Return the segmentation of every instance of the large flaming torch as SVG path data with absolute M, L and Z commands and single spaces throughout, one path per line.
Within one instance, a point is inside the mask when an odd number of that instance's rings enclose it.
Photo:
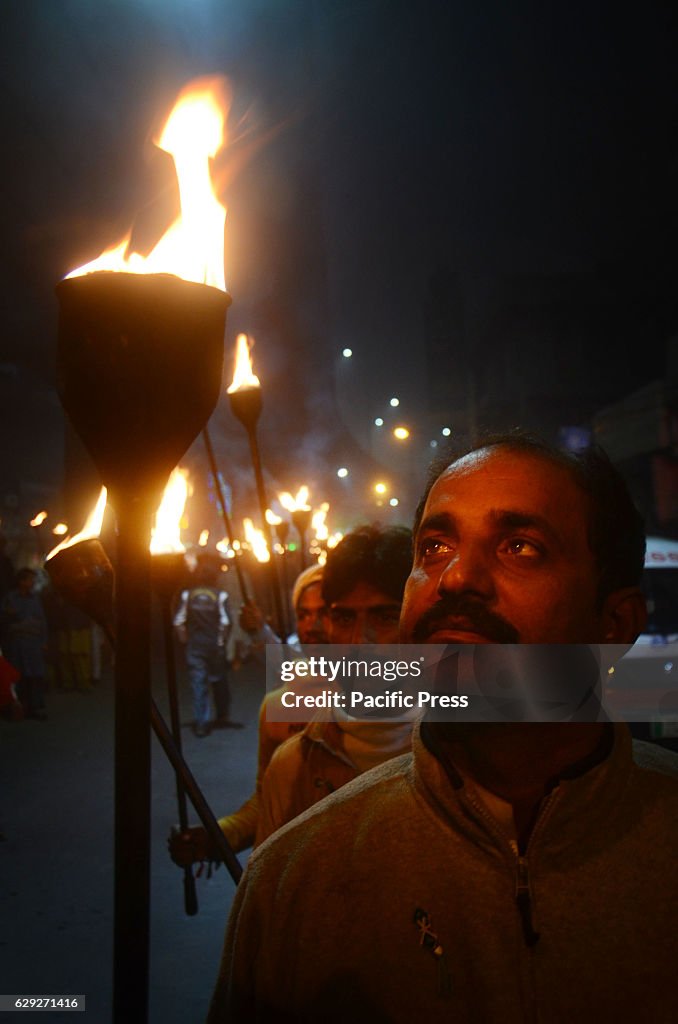
M 237 338 L 235 368 L 233 379 L 227 390 L 232 412 L 244 427 L 247 433 L 255 479 L 263 531 L 269 551 L 274 551 L 270 526 L 266 518 L 266 511 L 268 507 L 260 454 L 256 431 L 257 424 L 262 408 L 261 385 L 258 377 L 254 374 L 251 361 L 249 340 L 245 334 L 241 334 Z M 269 584 L 274 603 L 277 623 L 277 630 L 282 640 L 286 640 L 286 631 L 278 572 L 275 559 L 268 559 Z
M 201 80 L 182 92 L 156 144 L 175 158 L 182 214 L 146 259 L 129 251 L 129 238 L 73 273 L 56 288 L 60 307 L 58 361 L 59 390 L 62 402 L 109 490 L 118 521 L 117 642 L 115 701 L 115 871 L 114 1020 L 129 1022 L 147 1019 L 150 851 L 150 522 L 168 475 L 208 419 L 217 401 L 221 377 L 225 318 L 230 299 L 225 290 L 223 267 L 223 234 L 225 211 L 211 191 L 210 162 L 221 146 L 227 102 L 221 80 Z

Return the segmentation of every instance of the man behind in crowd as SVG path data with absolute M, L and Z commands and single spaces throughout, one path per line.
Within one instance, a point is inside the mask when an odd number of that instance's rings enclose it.
M 173 620 L 179 640 L 186 648 L 186 664 L 193 697 L 194 733 L 199 738 L 207 737 L 214 723 L 219 727 L 241 727 L 230 719 L 230 693 L 226 649 L 232 627 L 227 592 L 218 585 L 219 565 L 211 555 L 200 554 L 195 572 L 195 586 L 182 591 L 178 610 Z M 212 715 L 212 692 L 214 700 L 216 722 Z
M 355 720 L 338 709 L 332 709 L 331 714 L 321 713 L 303 729 L 276 750 L 262 782 L 260 814 L 256 845 L 301 812 L 367 770 L 410 749 L 412 716 L 403 716 L 387 723 Z M 404 586 L 411 566 L 412 550 L 412 532 L 404 527 L 382 527 L 374 525 L 360 527 L 347 534 L 328 555 L 323 577 L 322 594 L 328 608 L 330 644 L 394 644 L 398 642 L 398 626 Z
M 678 758 L 666 750 L 632 741 L 626 726 L 600 722 L 468 724 L 425 720 L 415 729 L 412 752 L 364 775 L 289 824 L 255 852 L 236 894 L 209 1023 L 260 1020 L 390 1021 L 438 1020 L 565 1024 L 611 1020 L 669 1024 L 678 1020 L 676 921 L 678 906 Z M 568 456 L 535 440 L 510 436 L 490 441 L 452 461 L 432 478 L 416 523 L 414 561 L 403 604 L 400 635 L 405 642 L 631 645 L 643 627 L 646 611 L 639 585 L 643 565 L 644 529 L 622 479 L 600 451 Z
M 263 700 L 259 711 L 257 772 L 254 792 L 236 812 L 218 819 L 218 823 L 231 847 L 236 853 L 251 847 L 254 842 L 260 814 L 260 792 L 262 779 L 276 748 L 304 726 L 303 722 L 268 720 L 267 707 L 280 698 L 280 691 L 272 691 Z M 327 611 L 322 594 L 323 567 L 316 564 L 303 571 L 294 583 L 291 602 L 295 612 L 299 644 L 327 643 Z M 181 833 L 173 830 L 168 841 L 169 852 L 174 862 L 183 867 L 206 860 L 217 859 L 216 851 L 212 847 L 208 834 L 202 826 L 194 826 Z M 278 637 L 265 624 L 260 610 L 253 605 L 246 605 L 241 612 L 240 625 L 260 638 L 262 643 L 279 643 Z

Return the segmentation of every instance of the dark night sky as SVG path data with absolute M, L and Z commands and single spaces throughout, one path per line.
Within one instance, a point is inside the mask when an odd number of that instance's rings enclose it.
M 252 139 L 280 128 L 227 189 L 227 279 L 233 298 L 226 349 L 240 329 L 257 337 L 256 362 L 266 388 L 262 438 L 276 483 L 291 488 L 306 479 L 350 516 L 371 514 L 365 483 L 376 471 L 417 477 L 440 406 L 441 384 L 449 376 L 451 404 L 470 363 L 485 363 L 481 398 L 489 408 L 502 390 L 505 310 L 543 293 L 545 279 L 554 279 L 561 304 L 594 309 L 586 325 L 586 402 L 562 373 L 547 379 L 539 408 L 551 400 L 570 422 L 585 422 L 594 410 L 662 373 L 666 338 L 675 331 L 677 157 L 676 20 L 669 5 L 567 5 L 327 0 L 221 2 L 201 0 L 27 0 L 2 6 L 3 214 L 3 435 L 16 438 L 3 457 L 4 492 L 37 501 L 43 484 L 59 488 L 62 474 L 61 413 L 53 391 L 56 308 L 52 286 L 68 270 L 111 243 L 166 185 L 165 166 L 148 149 L 148 133 L 186 80 L 215 70 L 229 75 L 235 94 L 233 125 L 241 118 Z M 430 277 L 435 271 L 459 279 L 464 309 L 464 341 L 426 356 Z M 400 397 L 403 417 L 419 432 L 410 463 L 374 438 L 370 425 L 393 393 Z M 236 491 L 247 486 L 244 443 L 224 403 L 211 423 Z M 342 498 L 333 469 L 352 460 L 357 469 Z M 514 419 L 539 417 L 529 385 Z M 510 357 L 512 373 L 532 358 L 528 344 Z M 539 356 L 552 362 L 548 329 Z M 349 362 L 339 356 L 346 344 L 356 353 Z

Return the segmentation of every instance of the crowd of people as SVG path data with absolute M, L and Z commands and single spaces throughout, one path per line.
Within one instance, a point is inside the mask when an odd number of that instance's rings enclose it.
M 42 721 L 47 719 L 47 694 L 50 689 L 85 692 L 92 689 L 100 675 L 100 634 L 91 620 L 61 596 L 39 571 L 27 566 L 15 571 L 4 536 L 0 536 L 0 714 L 12 721 L 31 719 Z

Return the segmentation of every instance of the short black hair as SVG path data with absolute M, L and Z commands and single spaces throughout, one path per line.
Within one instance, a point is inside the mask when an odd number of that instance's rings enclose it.
M 588 529 L 588 540 L 600 572 L 598 594 L 600 601 L 615 590 L 639 585 L 644 567 L 645 545 L 645 526 L 643 518 L 634 504 L 624 478 L 601 447 L 596 445 L 577 453 L 562 450 L 531 434 L 517 431 L 503 434 L 489 435 L 466 449 L 449 449 L 432 463 L 423 496 L 415 512 L 414 529 L 415 538 L 419 528 L 428 496 L 434 484 L 450 465 L 469 454 L 492 447 L 501 447 L 538 458 L 565 469 L 588 497 L 590 510 Z
M 412 532 L 406 526 L 382 527 L 376 524 L 361 526 L 346 534 L 335 548 L 329 551 L 322 578 L 322 596 L 328 606 L 346 595 L 361 582 L 372 585 L 397 601 L 402 601 L 405 584 L 412 567 Z

